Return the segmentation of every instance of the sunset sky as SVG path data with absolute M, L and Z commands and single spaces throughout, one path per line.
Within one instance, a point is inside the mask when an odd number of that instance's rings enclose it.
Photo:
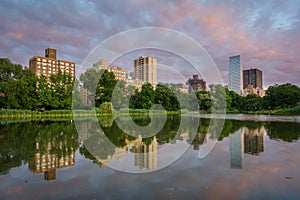
M 182 32 L 194 39 L 206 49 L 219 68 L 225 83 L 227 83 L 228 67 L 228 57 L 239 53 L 242 57 L 244 69 L 257 68 L 263 70 L 264 82 L 265 86 L 290 82 L 300 86 L 300 0 L 288 1 L 283 0 L 265 1 L 259 0 L 255 1 L 213 0 L 151 1 L 131 0 L 127 1 L 65 0 L 38 1 L 24 0 L 0 0 L 0 15 L 1 19 L 0 28 L 1 39 L 0 44 L 0 57 L 8 57 L 14 62 L 28 66 L 28 59 L 35 55 L 42 55 L 47 47 L 57 48 L 59 59 L 73 61 L 79 66 L 91 50 L 104 40 L 117 33 L 135 28 L 150 27 L 159 27 L 172 29 Z M 128 67 L 129 63 L 123 63 Z

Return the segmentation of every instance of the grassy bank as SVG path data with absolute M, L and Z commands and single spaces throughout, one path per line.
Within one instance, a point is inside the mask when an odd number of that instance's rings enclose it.
M 0 120 L 7 119 L 15 118 L 20 119 L 53 119 L 68 118 L 72 119 L 73 116 L 80 117 L 88 117 L 95 116 L 95 112 L 96 110 L 96 115 L 97 117 L 102 116 L 112 116 L 112 112 L 110 112 L 104 111 L 100 109 L 92 110 L 51 110 L 42 112 L 36 111 L 26 110 L 4 109 L 0 109 Z M 130 109 L 124 110 L 125 109 L 118 111 L 114 111 L 114 114 L 119 115 L 132 115 L 148 115 L 149 111 L 146 109 Z M 170 114 L 181 114 L 182 112 L 187 113 L 189 112 L 187 111 L 182 111 L 178 110 L 180 111 L 168 111 L 165 113 Z M 153 111 L 151 113 L 155 113 L 159 114 L 163 111 Z
M 79 117 L 91 117 L 95 116 L 95 110 L 51 110 L 42 112 L 27 110 L 0 109 L 0 120 L 2 121 L 5 119 L 25 119 L 23 120 L 30 119 L 45 119 L 43 120 L 52 119 L 72 119 L 74 116 Z M 300 115 L 300 105 L 292 108 L 272 110 L 265 110 L 249 112 L 240 112 L 236 110 L 227 111 L 228 114 L 252 114 L 275 115 Z M 129 115 L 135 116 L 133 115 L 148 115 L 149 111 L 146 109 L 122 109 L 118 111 L 114 111 L 115 115 Z M 168 115 L 196 113 L 191 111 L 185 110 L 179 110 L 177 111 L 165 111 Z M 105 116 L 112 116 L 112 112 L 105 111 L 100 109 L 96 109 L 96 117 Z M 164 111 L 153 111 L 150 113 L 159 114 Z M 208 112 L 201 113 L 204 114 Z
M 300 105 L 298 105 L 298 106 L 290 108 L 283 109 L 269 110 L 254 111 L 250 112 L 245 112 L 248 114 L 253 114 L 270 115 L 300 115 Z

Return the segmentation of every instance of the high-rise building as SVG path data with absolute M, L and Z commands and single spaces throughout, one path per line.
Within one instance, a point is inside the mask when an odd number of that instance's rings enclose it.
M 157 82 L 157 63 L 156 58 L 140 56 L 138 59 L 134 60 L 134 78 L 142 81 L 150 83 L 155 86 Z
M 249 84 L 250 85 L 253 85 L 254 88 L 258 88 L 262 89 L 263 88 L 262 81 L 262 71 L 258 69 L 254 69 L 250 68 L 252 69 L 243 70 L 243 89 L 247 88 Z
M 52 74 L 56 74 L 60 71 L 63 73 L 67 73 L 71 75 L 74 79 L 75 75 L 75 63 L 73 62 L 61 60 L 56 60 L 56 50 L 52 48 L 47 48 L 45 51 L 45 57 L 41 56 L 33 56 L 29 61 L 29 68 L 33 70 L 36 76 L 39 76 L 44 75 L 49 81 L 49 79 Z
M 243 71 L 241 59 L 240 55 L 236 55 L 229 58 L 229 66 L 228 85 L 228 89 L 231 91 L 233 91 L 240 95 L 241 95 L 243 84 L 243 76 L 242 69 Z
M 191 78 L 187 81 L 187 85 L 189 85 L 189 93 L 201 91 L 205 91 L 206 89 L 206 83 L 203 79 L 199 79 L 198 75 L 193 75 L 193 76 L 192 80 Z

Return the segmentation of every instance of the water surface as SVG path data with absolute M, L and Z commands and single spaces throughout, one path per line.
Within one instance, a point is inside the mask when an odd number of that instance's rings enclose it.
M 243 121 L 227 119 L 224 124 L 222 134 L 216 134 L 209 131 L 210 119 L 191 117 L 181 117 L 193 123 L 196 121 L 199 125 L 197 130 L 189 130 L 189 126 L 179 128 L 181 116 L 169 116 L 163 129 L 155 136 L 146 139 L 129 135 L 119 129 L 113 119 L 107 117 L 99 119 L 99 123 L 105 135 L 96 135 L 94 123 L 88 120 L 82 120 L 77 128 L 81 129 L 78 134 L 73 121 L 37 121 L 13 123 L 1 123 L 0 131 L 0 199 L 84 199 L 173 199 L 198 199 L 202 198 L 249 199 L 265 198 L 282 199 L 299 199 L 300 195 L 300 140 L 300 123 L 292 121 L 288 122 L 274 121 Z M 167 144 L 176 145 L 184 144 L 191 145 L 181 158 L 169 166 L 160 170 L 154 171 L 163 161 L 158 151 Z M 134 174 L 118 171 L 107 166 L 111 162 L 116 162 L 123 159 L 126 165 L 142 172 L 151 170 L 154 172 Z M 211 152 L 203 159 L 199 159 L 199 151 L 203 145 L 215 140 L 219 141 Z M 98 145 L 96 149 L 100 156 L 94 155 L 84 146 L 91 143 Z M 147 125 L 150 119 L 141 117 L 134 120 L 140 125 Z M 107 146 L 103 141 L 104 136 L 110 140 L 115 147 Z

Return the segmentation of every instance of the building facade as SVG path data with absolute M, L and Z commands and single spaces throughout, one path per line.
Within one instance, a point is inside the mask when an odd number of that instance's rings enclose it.
M 126 81 L 127 76 L 127 72 L 126 70 L 119 67 L 115 66 L 108 67 L 107 61 L 103 59 L 102 59 L 92 65 L 94 66 L 86 69 L 88 70 L 86 71 L 90 70 L 94 70 L 99 71 L 103 69 L 113 73 L 115 76 L 116 80 L 121 80 Z
M 140 56 L 138 59 L 134 60 L 134 78 L 143 81 L 141 82 L 146 82 L 150 83 L 154 86 L 156 86 L 157 82 L 157 63 L 156 58 Z
M 126 81 L 127 75 L 126 76 L 127 72 L 126 70 L 119 67 L 113 66 L 111 67 L 110 68 L 109 66 L 108 71 L 113 73 L 115 76 L 116 80 L 121 80 Z
M 252 69 L 243 70 L 243 89 L 244 89 L 248 87 L 248 85 L 253 85 L 254 88 L 263 88 L 263 84 L 261 83 L 263 82 L 262 75 L 262 71 L 258 69 L 254 69 L 250 68 Z
M 56 50 L 52 48 L 47 48 L 45 51 L 45 57 L 41 56 L 33 56 L 29 61 L 29 68 L 33 70 L 36 76 L 40 77 L 39 76 L 43 75 L 47 78 L 47 82 L 52 74 L 56 74 L 60 71 L 63 73 L 67 73 L 71 75 L 74 79 L 75 77 L 75 63 L 73 62 L 61 60 L 56 60 Z
M 189 93 L 201 91 L 206 91 L 206 83 L 203 79 L 199 79 L 198 75 L 193 75 L 193 78 L 190 78 L 187 82 L 186 84 L 189 86 L 189 90 L 188 91 Z
M 245 96 L 253 94 L 261 97 L 265 96 L 265 90 L 261 87 L 254 88 L 254 86 L 252 85 L 248 85 L 247 88 L 243 89 L 243 91 L 242 95 Z
M 236 56 L 229 57 L 229 65 L 228 84 L 228 89 L 231 91 L 233 91 L 240 95 L 241 95 L 243 87 L 243 72 L 242 63 L 240 55 L 236 55 Z

